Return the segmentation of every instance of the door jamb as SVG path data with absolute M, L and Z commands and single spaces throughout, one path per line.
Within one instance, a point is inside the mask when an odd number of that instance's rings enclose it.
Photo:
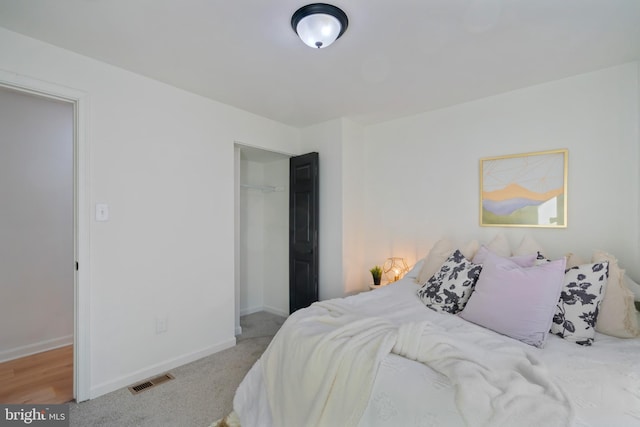
M 76 401 L 81 402 L 90 398 L 90 273 L 90 224 L 91 210 L 89 194 L 90 186 L 89 175 L 89 145 L 87 137 L 88 111 L 89 96 L 85 92 L 5 71 L 0 69 L 0 86 L 44 97 L 72 103 L 74 112 L 73 171 L 74 179 L 73 194 L 74 202 L 74 257 L 79 266 L 74 275 L 74 365 L 73 394 Z

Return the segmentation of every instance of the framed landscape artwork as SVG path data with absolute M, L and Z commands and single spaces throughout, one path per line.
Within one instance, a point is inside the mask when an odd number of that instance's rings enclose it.
M 486 158 L 480 160 L 480 226 L 536 227 L 567 228 L 567 181 L 568 149 L 556 150 Z

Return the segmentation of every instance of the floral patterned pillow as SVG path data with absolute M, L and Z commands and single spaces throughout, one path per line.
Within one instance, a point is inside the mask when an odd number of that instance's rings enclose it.
M 534 265 L 541 265 L 548 262 L 551 262 L 551 260 L 549 259 L 539 251 L 536 254 L 536 258 L 534 262 Z
M 595 330 L 600 304 L 604 296 L 608 275 L 608 261 L 576 266 L 566 270 L 563 288 L 552 323 L 551 332 L 569 341 L 588 346 L 592 344 L 595 336 Z
M 482 269 L 481 265 L 469 262 L 459 250 L 455 250 L 447 259 L 441 267 L 418 291 L 418 296 L 426 306 L 436 311 L 444 312 L 455 314 L 463 309 L 471 294 Z

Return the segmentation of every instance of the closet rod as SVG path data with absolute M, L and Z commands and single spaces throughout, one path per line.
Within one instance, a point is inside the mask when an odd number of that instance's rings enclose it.
M 280 192 L 284 191 L 284 187 L 280 187 L 267 185 L 259 185 L 245 184 L 241 184 L 241 188 L 254 189 L 259 190 L 265 193 L 274 192 Z

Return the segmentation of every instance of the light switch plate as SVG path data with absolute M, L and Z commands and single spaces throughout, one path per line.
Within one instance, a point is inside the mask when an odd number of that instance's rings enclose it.
M 98 221 L 108 221 L 109 217 L 109 209 L 107 204 L 96 204 L 95 217 L 97 222 Z

